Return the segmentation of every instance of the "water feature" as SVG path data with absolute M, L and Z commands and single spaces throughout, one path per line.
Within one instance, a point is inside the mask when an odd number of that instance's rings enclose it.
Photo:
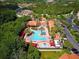
M 45 35 L 45 32 L 40 30 L 33 30 L 33 33 L 30 37 L 30 38 L 32 41 L 36 41 L 39 40 L 44 41 L 48 39 L 47 37 L 41 35 L 41 32 L 43 34 L 44 33 Z

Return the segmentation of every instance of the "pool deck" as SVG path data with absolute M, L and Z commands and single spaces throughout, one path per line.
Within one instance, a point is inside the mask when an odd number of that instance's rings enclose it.
M 60 48 L 56 49 L 58 48 L 40 48 L 37 50 L 42 51 L 62 51 L 62 49 Z
M 45 35 L 40 35 L 41 34 L 41 31 L 38 30 L 34 30 L 30 28 L 31 31 L 33 31 L 35 34 L 33 34 L 31 36 L 28 37 L 27 36 L 25 36 L 25 42 L 32 42 L 33 44 L 33 46 L 39 49 L 39 51 L 55 51 L 56 50 L 56 51 L 59 51 L 62 47 L 61 44 L 55 44 L 55 41 L 54 41 L 51 43 L 51 41 L 52 39 L 51 39 L 51 36 L 49 35 L 48 28 L 47 27 L 44 27 L 46 33 Z M 44 38 L 47 38 L 47 39 L 43 40 Z M 58 39 L 56 42 L 59 41 Z M 43 38 L 42 41 L 41 38 Z M 35 46 L 34 44 L 36 44 Z M 34 40 L 33 39 L 34 39 Z M 51 45 L 52 44 L 52 45 Z

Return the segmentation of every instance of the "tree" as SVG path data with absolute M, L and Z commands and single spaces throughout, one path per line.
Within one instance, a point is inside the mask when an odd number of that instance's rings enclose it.
M 20 40 L 18 40 L 18 34 L 23 27 L 24 27 L 26 22 L 29 17 L 21 17 L 23 18 L 19 18 L 15 21 L 8 22 L 1 25 L 0 28 L 0 59 L 21 59 L 19 58 L 26 59 L 27 58 L 27 54 L 28 56 L 29 57 L 29 55 L 33 55 L 31 58 L 30 56 L 30 58 L 35 59 L 35 58 L 38 59 L 39 56 L 40 58 L 39 52 L 36 48 L 32 47 L 32 48 L 29 46 L 28 51 L 27 50 L 25 51 L 23 50 L 24 46 L 23 48 L 24 42 Z M 31 51 L 35 51 L 34 54 L 34 56 L 33 53 L 33 52 Z M 30 50 L 31 48 L 32 50 Z M 26 47 L 27 47 L 27 46 L 26 45 Z M 24 57 L 26 58 L 23 58 Z M 29 59 L 29 58 L 28 58 L 28 59 Z
M 27 59 L 40 59 L 40 55 L 41 56 L 39 51 L 35 48 L 31 46 L 29 46 L 27 57 Z
M 6 23 L 10 21 L 15 21 L 16 17 L 16 15 L 15 11 L 11 10 L 6 10 L 2 9 L 1 11 L 0 9 L 0 24 Z

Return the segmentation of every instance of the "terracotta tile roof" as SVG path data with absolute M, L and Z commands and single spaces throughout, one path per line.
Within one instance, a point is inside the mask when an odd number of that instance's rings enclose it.
M 60 36 L 59 34 L 55 34 L 54 38 L 57 40 L 61 37 Z
M 46 21 L 39 21 L 39 25 L 46 25 L 47 24 Z
M 35 21 L 29 21 L 27 24 L 27 26 L 36 26 L 37 24 L 37 22 Z
M 79 59 L 79 56 L 75 54 L 68 54 L 66 53 L 62 55 L 59 59 Z
M 50 27 L 54 27 L 54 21 L 53 20 L 49 20 L 48 23 L 49 28 Z
M 70 55 L 69 57 L 69 54 L 66 53 L 62 55 L 59 59 L 69 59 Z
M 70 57 L 70 59 L 79 59 L 79 56 L 75 54 L 71 54 Z
M 37 44 L 36 43 L 32 43 L 33 48 L 34 47 L 37 47 Z

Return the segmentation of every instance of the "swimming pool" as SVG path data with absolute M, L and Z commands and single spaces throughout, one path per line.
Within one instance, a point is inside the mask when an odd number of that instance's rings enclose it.
M 37 30 L 33 30 L 33 34 L 30 36 L 30 40 L 33 41 L 38 41 L 39 40 L 44 41 L 48 39 L 47 37 L 41 36 L 41 33 L 45 31 Z

